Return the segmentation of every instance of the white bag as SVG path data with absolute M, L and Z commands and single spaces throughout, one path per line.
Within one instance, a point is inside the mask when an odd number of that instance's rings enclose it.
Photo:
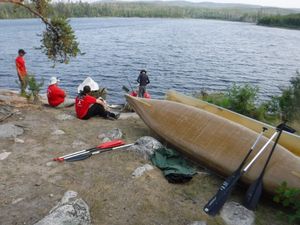
M 93 91 L 97 91 L 99 90 L 99 86 L 91 77 L 87 77 L 78 87 L 78 93 L 80 93 L 80 91 L 83 91 L 84 86 L 88 86 L 86 85 L 90 86 L 92 92 Z

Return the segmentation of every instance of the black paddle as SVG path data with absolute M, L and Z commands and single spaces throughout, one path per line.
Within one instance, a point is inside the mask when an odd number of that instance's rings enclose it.
M 260 199 L 262 193 L 263 187 L 263 177 L 266 169 L 270 160 L 275 149 L 279 139 L 282 133 L 282 131 L 286 129 L 285 124 L 284 122 L 277 127 L 277 129 L 279 132 L 277 137 L 270 152 L 265 164 L 259 176 L 255 182 L 251 184 L 246 193 L 246 195 L 243 204 L 245 207 L 251 210 L 254 210 L 256 207 Z
M 247 170 L 243 169 L 242 171 L 243 166 L 261 137 L 266 129 L 267 128 L 263 128 L 263 130 L 259 136 L 257 138 L 254 144 L 250 149 L 248 153 L 236 171 L 223 182 L 221 186 L 217 192 L 203 208 L 204 212 L 211 216 L 215 216 L 220 210 L 223 206 L 230 195 L 235 185 L 239 179 Z M 250 163 L 248 164 L 247 169 L 251 168 L 250 167 L 258 157 L 275 137 L 278 132 L 276 131 L 263 147 L 261 149 Z

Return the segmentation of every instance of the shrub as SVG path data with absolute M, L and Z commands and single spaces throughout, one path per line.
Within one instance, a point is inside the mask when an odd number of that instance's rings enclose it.
M 278 203 L 287 208 L 289 213 L 285 215 L 286 214 L 281 213 L 282 218 L 283 217 L 287 217 L 289 223 L 295 223 L 299 224 L 300 222 L 300 189 L 298 188 L 289 188 L 286 182 L 283 182 L 280 187 L 276 190 L 276 194 L 273 199 L 276 203 Z
M 284 89 L 282 89 L 282 94 L 278 98 L 280 112 L 284 118 L 285 119 L 289 121 L 293 121 L 298 120 L 300 119 L 300 74 L 297 70 L 296 74 L 297 75 L 290 80 L 291 85 L 288 87 Z
M 226 94 L 228 99 L 229 105 L 229 109 L 230 109 L 236 112 L 247 116 L 254 117 L 256 113 L 254 113 L 256 110 L 255 102 L 257 99 L 258 87 L 253 87 L 248 84 L 241 86 L 234 84 L 229 90 L 227 94 Z
M 37 82 L 37 81 L 34 75 L 28 75 L 27 78 L 27 82 L 29 91 L 30 91 L 28 95 L 27 93 L 27 98 L 30 99 L 32 98 L 33 99 L 33 103 L 37 104 L 40 101 L 39 96 L 39 92 L 40 92 L 42 87 L 44 84 L 44 80 L 40 81 L 42 82 Z

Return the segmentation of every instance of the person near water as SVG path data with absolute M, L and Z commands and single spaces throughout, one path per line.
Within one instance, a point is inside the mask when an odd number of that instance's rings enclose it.
M 64 90 L 61 89 L 58 85 L 59 80 L 55 77 L 51 77 L 49 85 L 47 90 L 47 94 L 48 102 L 50 106 L 60 108 L 73 106 L 75 104 L 75 100 L 67 98 L 67 96 Z
M 105 109 L 105 104 L 104 100 L 100 98 L 97 99 L 89 94 L 92 92 L 90 86 L 84 86 L 83 89 L 76 98 L 75 101 L 75 108 L 77 116 L 80 119 L 86 120 L 92 117 L 99 116 L 107 119 L 114 120 L 119 118 L 120 114 L 116 114 L 109 111 Z
M 25 62 L 24 56 L 26 53 L 23 49 L 19 49 L 18 51 L 18 55 L 16 59 L 15 59 L 17 74 L 20 82 L 21 88 L 21 95 L 27 94 L 25 92 L 27 85 L 27 72 Z
M 147 71 L 145 70 L 141 70 L 139 75 L 137 79 L 137 81 L 139 84 L 139 86 L 138 97 L 142 97 L 143 98 L 146 92 L 146 88 L 147 84 L 151 83 L 150 82 L 149 78 L 147 74 Z

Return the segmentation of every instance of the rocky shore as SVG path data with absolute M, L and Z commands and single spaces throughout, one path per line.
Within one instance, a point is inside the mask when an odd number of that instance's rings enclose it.
M 145 154 L 155 150 L 155 145 L 150 137 L 156 138 L 163 144 L 167 144 L 148 129 L 135 113 L 125 113 L 116 121 L 105 120 L 101 118 L 93 118 L 87 121 L 78 120 L 75 116 L 73 107 L 65 109 L 55 109 L 42 105 L 35 105 L 28 103 L 26 99 L 18 96 L 15 92 L 0 90 L 0 225 L 24 224 L 51 225 L 70 224 L 119 225 L 123 224 L 152 225 L 182 225 L 195 224 L 220 225 L 244 225 L 261 224 L 284 225 L 285 221 L 279 221 L 277 216 L 279 209 L 274 206 L 272 201 L 265 197 L 255 213 L 244 208 L 236 202 L 241 202 L 245 191 L 240 187 L 235 191 L 219 216 L 209 218 L 202 210 L 203 206 L 217 190 L 223 180 L 197 165 L 198 174 L 189 182 L 181 185 L 168 183 L 159 169 L 153 166 Z M 128 143 L 132 143 L 142 139 L 136 147 L 123 150 L 107 152 L 93 156 L 85 160 L 76 162 L 54 162 L 53 158 L 79 150 L 96 146 L 113 138 L 121 138 Z

